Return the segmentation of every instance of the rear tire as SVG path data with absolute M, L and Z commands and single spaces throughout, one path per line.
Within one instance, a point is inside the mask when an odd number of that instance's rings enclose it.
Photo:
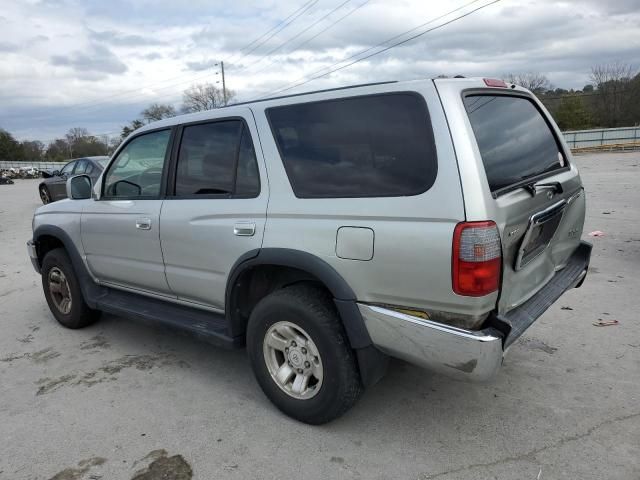
M 39 192 L 42 203 L 46 205 L 46 204 L 51 203 L 51 196 L 49 191 L 47 187 L 43 185 L 42 184 L 39 188 Z
M 52 313 L 59 323 L 67 328 L 76 329 L 83 328 L 97 321 L 100 316 L 101 312 L 90 308 L 85 302 L 74 270 L 70 259 L 66 251 L 61 248 L 50 250 L 45 256 L 42 263 L 42 283 L 46 300 Z
M 324 424 L 342 415 L 356 403 L 363 389 L 355 358 L 331 297 L 324 290 L 308 285 L 300 284 L 275 291 L 261 300 L 252 311 L 247 328 L 247 346 L 249 358 L 257 380 L 267 397 L 284 413 L 302 422 L 310 424 Z

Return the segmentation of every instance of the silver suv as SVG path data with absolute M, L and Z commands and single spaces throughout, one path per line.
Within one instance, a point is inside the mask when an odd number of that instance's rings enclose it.
M 163 120 L 138 129 L 120 146 L 94 186 L 85 174 L 67 180 L 68 199 L 37 209 L 28 250 L 36 270 L 41 273 L 45 297 L 55 318 L 66 327 L 79 328 L 94 322 L 103 311 L 178 327 L 220 346 L 246 348 L 257 379 L 268 398 L 283 412 L 303 422 L 318 424 L 337 418 L 354 404 L 364 388 L 382 378 L 390 355 L 457 378 L 488 381 L 500 367 L 505 350 L 566 290 L 580 285 L 586 274 L 592 246 L 580 241 L 585 213 L 585 197 L 580 177 L 562 135 L 541 103 L 528 90 L 496 80 L 459 78 L 371 84 L 271 99 Z

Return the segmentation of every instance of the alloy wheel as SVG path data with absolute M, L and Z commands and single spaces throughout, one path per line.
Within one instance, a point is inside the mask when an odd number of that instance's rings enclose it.
M 70 313 L 72 306 L 72 298 L 68 282 L 64 273 L 58 267 L 54 267 L 49 271 L 48 278 L 48 286 L 51 297 L 55 306 L 62 314 L 66 315 Z
M 320 390 L 323 380 L 323 365 L 318 349 L 308 333 L 296 324 L 286 321 L 279 321 L 271 326 L 266 332 L 263 343 L 263 352 L 267 368 L 274 382 L 286 393 L 290 396 L 297 399 L 309 399 L 315 396 Z

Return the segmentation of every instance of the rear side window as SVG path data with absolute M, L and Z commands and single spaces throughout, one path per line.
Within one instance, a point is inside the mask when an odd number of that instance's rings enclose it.
M 176 170 L 175 192 L 177 196 L 195 196 L 204 195 L 235 194 L 239 196 L 257 196 L 259 192 L 259 177 L 255 154 L 249 133 L 241 120 L 229 120 L 188 126 L 184 127 L 178 158 Z
M 87 160 L 79 160 L 74 171 L 74 175 L 77 175 L 86 173 L 87 167 L 89 163 Z
M 415 195 L 424 192 L 433 185 L 438 169 L 433 134 L 425 102 L 420 96 L 408 93 L 400 93 L 347 98 L 270 108 L 267 113 L 285 168 L 296 196 L 302 198 L 374 197 Z
M 499 95 L 471 95 L 464 97 L 464 104 L 476 138 L 491 190 L 494 192 L 532 177 L 563 168 L 567 165 L 556 138 L 549 125 L 532 101 L 522 97 Z

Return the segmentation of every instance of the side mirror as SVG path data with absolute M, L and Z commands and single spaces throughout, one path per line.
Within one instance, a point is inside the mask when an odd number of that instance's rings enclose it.
M 66 183 L 66 192 L 68 198 L 76 200 L 87 199 L 91 198 L 92 189 L 92 185 L 91 178 L 87 175 L 80 175 L 74 176 L 68 179 Z
M 58 170 L 54 170 L 51 175 L 54 176 L 58 176 L 60 175 L 60 171 Z

